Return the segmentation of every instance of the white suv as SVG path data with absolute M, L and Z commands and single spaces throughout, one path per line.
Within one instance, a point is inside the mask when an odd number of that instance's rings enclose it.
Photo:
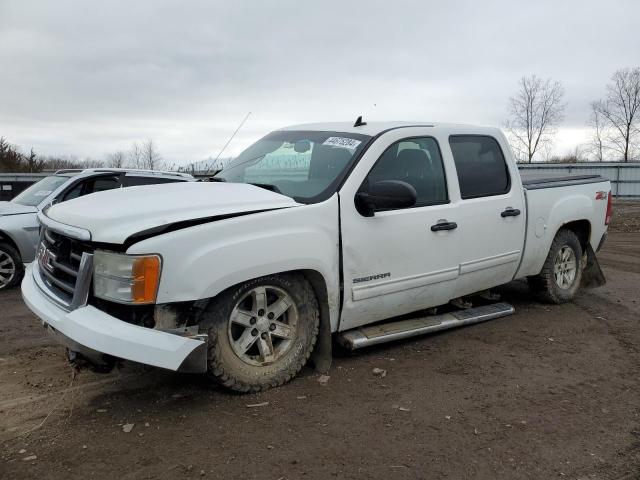
M 181 173 L 125 169 L 69 169 L 58 171 L 54 174 L 44 178 L 21 193 L 9 202 L 0 202 L 0 291 L 20 283 L 24 269 L 23 264 L 33 261 L 39 236 L 38 231 L 37 213 L 46 206 L 102 191 L 125 187 L 177 182 L 196 181 L 191 175 Z

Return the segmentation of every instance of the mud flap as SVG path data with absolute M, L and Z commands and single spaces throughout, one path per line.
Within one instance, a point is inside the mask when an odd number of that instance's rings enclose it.
M 599 264 L 596 255 L 589 243 L 586 250 L 586 264 L 582 274 L 581 288 L 594 288 L 606 284 L 606 279 Z
M 318 335 L 315 346 L 310 358 L 313 364 L 315 371 L 319 373 L 325 374 L 329 372 L 332 362 L 332 339 L 331 328 L 329 320 L 329 313 L 327 308 L 325 314 L 321 316 Z

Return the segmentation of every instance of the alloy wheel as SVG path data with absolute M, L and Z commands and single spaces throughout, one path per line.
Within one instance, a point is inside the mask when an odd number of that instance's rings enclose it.
M 248 364 L 256 366 L 264 366 L 272 363 L 283 357 L 289 350 L 293 344 L 297 334 L 298 311 L 292 298 L 285 290 L 274 286 L 258 286 L 246 293 L 232 310 L 228 323 L 228 332 L 229 340 L 233 350 L 240 359 Z
M 555 259 L 554 266 L 554 276 L 556 284 L 563 289 L 571 288 L 575 280 L 577 272 L 577 263 L 575 254 L 572 248 L 565 244 L 558 252 Z
M 0 250 L 0 290 L 8 286 L 16 275 L 16 265 L 13 259 L 7 252 Z

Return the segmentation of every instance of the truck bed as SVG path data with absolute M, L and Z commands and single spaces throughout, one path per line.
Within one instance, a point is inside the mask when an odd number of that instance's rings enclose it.
M 520 171 L 523 187 L 528 190 L 531 190 L 547 188 L 553 188 L 574 185 L 578 185 L 603 182 L 608 180 L 600 175 L 567 175 L 561 174 L 555 175 L 548 173 L 541 174 L 533 172 Z
M 589 223 L 589 242 L 595 252 L 606 229 L 605 221 L 608 195 L 598 195 L 598 192 L 609 192 L 611 187 L 608 180 L 598 175 L 539 175 L 522 175 L 527 208 L 527 226 L 521 263 L 516 277 L 521 278 L 538 274 L 542 268 L 552 241 L 557 231 L 565 224 L 571 222 L 576 218 L 582 218 Z

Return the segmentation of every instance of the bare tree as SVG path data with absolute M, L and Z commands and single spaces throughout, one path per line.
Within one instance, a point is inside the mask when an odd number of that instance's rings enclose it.
M 126 155 L 124 151 L 119 150 L 107 155 L 107 163 L 109 167 L 114 168 L 124 168 L 126 160 Z
M 592 137 L 589 143 L 589 149 L 592 153 L 595 160 L 601 162 L 605 160 L 605 152 L 607 148 L 606 143 L 606 137 L 605 120 L 602 114 L 603 106 L 601 101 L 597 101 L 590 104 L 592 111 L 588 123 L 593 129 Z
M 151 170 L 162 168 L 160 166 L 161 161 L 161 157 L 156 149 L 154 141 L 150 139 L 143 143 L 142 150 L 142 155 L 144 167 Z
M 556 155 L 550 156 L 547 160 L 547 162 L 552 163 L 578 163 L 586 160 L 584 153 L 580 145 L 578 145 L 571 151 L 569 151 L 562 155 Z
M 138 143 L 134 142 L 128 153 L 128 163 L 131 168 L 139 168 L 137 169 L 143 168 L 143 154 L 142 149 Z
M 44 158 L 45 168 L 50 170 L 71 169 L 84 168 L 79 161 L 75 156 L 49 156 Z
M 616 71 L 613 75 L 610 82 L 607 86 L 607 95 L 603 101 L 595 102 L 599 113 L 603 119 L 605 126 L 611 133 L 608 139 L 612 150 L 621 155 L 624 162 L 628 162 L 637 152 L 640 134 L 640 66 L 632 69 L 628 68 Z
M 80 168 L 104 168 L 105 166 L 105 162 L 88 157 L 83 160 L 79 162 L 80 166 Z
M 550 143 L 557 130 L 557 125 L 563 120 L 563 113 L 566 106 L 563 102 L 564 90 L 560 82 L 549 79 L 543 80 L 536 75 L 521 78 L 519 84 L 520 88 L 516 95 L 509 98 L 509 120 L 504 124 L 510 136 L 512 145 L 518 156 L 530 163 L 536 154 L 543 145 Z

